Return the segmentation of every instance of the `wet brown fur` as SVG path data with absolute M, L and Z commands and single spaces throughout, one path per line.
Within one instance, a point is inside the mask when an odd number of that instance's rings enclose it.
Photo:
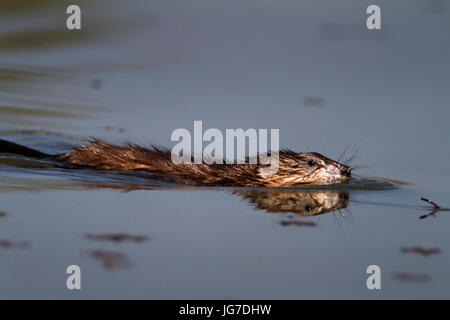
M 297 184 L 328 184 L 341 182 L 349 180 L 351 175 L 351 168 L 346 165 L 332 160 L 318 153 L 296 153 L 290 150 L 281 150 L 278 154 L 278 167 L 275 173 L 267 170 L 271 165 L 261 163 L 258 157 L 253 165 L 247 158 L 244 164 L 208 164 L 204 162 L 200 164 L 186 163 L 177 164 L 172 161 L 170 150 L 153 146 L 149 149 L 130 143 L 120 146 L 97 140 L 79 148 L 75 148 L 64 154 L 51 156 L 15 143 L 0 139 L 0 153 L 15 154 L 33 158 L 49 159 L 73 168 L 87 168 L 104 171 L 141 172 L 152 173 L 155 178 L 181 184 L 190 185 L 217 186 L 255 186 L 276 187 L 291 186 Z
M 167 178 L 176 183 L 191 185 L 236 186 L 288 186 L 301 183 L 310 184 L 325 184 L 348 180 L 350 176 L 350 168 L 316 153 L 298 153 L 288 150 L 282 150 L 279 154 L 279 165 L 278 172 L 272 175 L 263 174 L 262 169 L 270 166 L 261 164 L 258 160 L 257 164 L 250 164 L 247 158 L 246 164 L 188 164 L 184 163 L 176 164 L 172 161 L 170 150 L 153 146 L 150 150 L 131 143 L 121 146 L 114 145 L 101 141 L 95 141 L 85 146 L 74 149 L 66 154 L 54 156 L 53 160 L 76 166 L 105 171 L 148 172 Z M 316 167 L 307 164 L 312 160 L 316 163 Z M 324 171 L 332 169 L 331 173 Z

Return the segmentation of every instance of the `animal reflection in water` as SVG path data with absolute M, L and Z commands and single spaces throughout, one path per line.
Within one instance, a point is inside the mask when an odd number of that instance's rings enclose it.
M 313 216 L 347 208 L 349 201 L 349 193 L 344 191 L 340 191 L 324 190 L 320 191 L 316 190 L 290 190 L 271 189 L 267 190 L 254 190 L 234 191 L 233 194 L 239 195 L 251 201 L 251 203 L 255 204 L 257 209 L 264 210 L 271 213 L 286 213 L 290 212 L 302 216 Z
M 250 201 L 250 203 L 255 204 L 257 209 L 272 213 L 293 213 L 300 216 L 313 216 L 343 209 L 348 210 L 350 199 L 349 192 L 345 191 L 329 190 L 295 190 L 289 189 L 285 190 L 281 189 L 252 189 L 248 190 L 234 190 L 231 194 L 239 196 Z M 145 189 L 148 190 L 160 190 L 165 188 L 154 186 L 147 186 L 135 184 L 121 184 L 89 183 L 85 185 L 91 188 L 105 188 L 120 189 L 126 192 Z

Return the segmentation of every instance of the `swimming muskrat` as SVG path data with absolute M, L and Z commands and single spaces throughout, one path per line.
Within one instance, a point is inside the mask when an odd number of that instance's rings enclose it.
M 262 163 L 258 160 L 256 164 L 250 164 L 248 160 L 243 164 L 188 164 L 184 163 L 178 164 L 172 162 L 170 150 L 153 146 L 149 149 L 130 143 L 120 146 L 97 140 L 81 147 L 75 148 L 65 154 L 51 155 L 10 142 L 0 139 L 0 153 L 18 154 L 27 157 L 50 160 L 62 164 L 66 167 L 73 168 L 87 168 L 104 171 L 141 172 L 153 173 L 154 178 L 161 179 L 176 183 L 189 185 L 218 186 L 249 186 L 278 187 L 291 186 L 297 184 L 329 184 L 347 181 L 351 176 L 351 167 L 330 159 L 318 153 L 311 152 L 303 153 L 296 153 L 290 150 L 280 150 L 278 172 L 269 176 L 264 170 L 268 165 Z

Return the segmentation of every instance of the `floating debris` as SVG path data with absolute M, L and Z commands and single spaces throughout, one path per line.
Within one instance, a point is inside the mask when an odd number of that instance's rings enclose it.
M 288 220 L 284 220 L 279 223 L 283 226 L 301 226 L 314 227 L 318 225 L 314 222 L 310 221 L 306 221 Z
M 150 239 L 146 236 L 142 235 L 132 235 L 124 233 L 113 233 L 109 234 L 86 234 L 85 237 L 90 240 L 103 241 L 119 242 L 123 242 L 125 241 L 138 243 L 143 242 L 148 240 Z
M 425 256 L 429 256 L 435 254 L 440 254 L 441 252 L 442 251 L 438 248 L 428 248 L 428 249 L 418 246 L 414 246 L 416 247 L 411 247 L 409 248 L 405 247 L 401 248 L 401 251 L 404 253 L 416 253 Z
M 263 263 L 261 259 L 257 257 L 256 257 L 250 260 L 250 266 L 255 267 L 259 267 L 263 265 Z
M 91 87 L 96 90 L 97 90 L 101 89 L 103 85 L 103 81 L 100 79 L 96 78 L 91 81 Z
M 121 269 L 128 269 L 132 266 L 127 260 L 125 255 L 123 253 L 104 250 L 88 250 L 88 255 L 97 260 L 101 260 L 103 268 L 110 270 Z
M 431 279 L 430 275 L 426 274 L 418 274 L 403 272 L 398 272 L 394 273 L 394 279 L 397 280 L 407 282 L 427 282 L 431 281 Z
M 307 106 L 316 107 L 320 107 L 324 105 L 324 99 L 319 97 L 314 97 L 308 96 L 302 98 L 302 103 Z
M 435 207 L 433 208 L 440 209 L 441 209 L 441 206 L 438 205 L 433 201 L 429 199 L 423 197 L 419 198 L 423 201 L 427 202 L 433 205 Z
M 433 201 L 429 199 L 423 197 L 419 198 L 423 201 L 430 203 L 433 207 L 433 209 L 430 213 L 420 216 L 419 219 L 423 219 L 428 217 L 431 216 L 435 216 L 435 214 L 439 211 L 447 211 L 450 209 L 445 209 L 440 206 Z
M 14 248 L 21 249 L 25 249 L 29 247 L 29 243 L 26 241 L 16 241 L 5 239 L 0 239 L 0 248 L 7 249 L 16 249 Z

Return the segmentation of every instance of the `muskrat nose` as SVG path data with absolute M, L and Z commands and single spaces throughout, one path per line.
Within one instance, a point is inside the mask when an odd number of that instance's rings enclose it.
M 351 175 L 351 168 L 347 166 L 343 167 L 341 170 L 341 174 L 345 176 L 350 177 Z

